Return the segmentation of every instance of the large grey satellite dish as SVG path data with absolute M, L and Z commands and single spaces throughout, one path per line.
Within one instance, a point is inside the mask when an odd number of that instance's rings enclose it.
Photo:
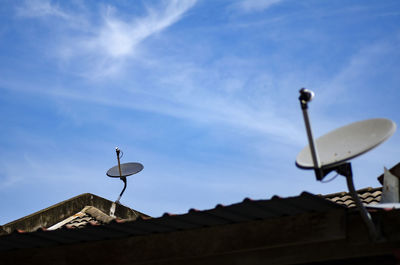
M 377 240 L 382 237 L 378 229 L 376 228 L 371 216 L 364 206 L 359 198 L 354 186 L 352 169 L 349 160 L 362 154 L 374 148 L 386 140 L 395 132 L 396 128 L 395 123 L 387 119 L 371 119 L 353 123 L 335 130 L 322 136 L 316 140 L 314 140 L 308 113 L 308 103 L 313 99 L 314 94 L 311 90 L 301 89 L 299 98 L 307 134 L 309 145 L 300 151 L 296 159 L 296 165 L 301 168 L 306 169 L 313 169 L 317 180 L 322 181 L 326 175 L 335 170 L 338 175 L 346 176 L 346 180 L 349 191 L 367 227 L 372 240 Z
M 115 203 L 119 203 L 120 200 L 127 186 L 127 181 L 126 177 L 137 173 L 143 170 L 143 165 L 139 163 L 134 162 L 121 164 L 120 161 L 121 156 L 122 158 L 122 152 L 117 146 L 116 151 L 116 152 L 118 163 L 119 164 L 109 169 L 106 174 L 107 176 L 115 178 L 120 178 L 124 183 L 124 187 Z
M 333 167 L 358 156 L 372 149 L 387 140 L 396 130 L 396 125 L 391 120 L 380 118 L 356 122 L 337 129 L 316 139 L 315 142 L 316 148 L 318 152 L 321 167 Z M 296 159 L 296 165 L 301 168 L 308 169 L 314 168 L 314 164 L 312 158 L 310 146 L 306 146 L 298 155 Z

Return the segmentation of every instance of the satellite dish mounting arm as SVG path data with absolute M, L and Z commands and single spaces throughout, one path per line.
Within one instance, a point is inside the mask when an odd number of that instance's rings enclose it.
M 304 88 L 303 88 L 299 91 L 300 93 L 299 99 L 302 111 L 306 129 L 307 133 L 308 140 L 311 153 L 314 166 L 314 170 L 316 175 L 317 180 L 321 180 L 330 172 L 324 172 L 323 168 L 322 170 L 317 150 L 312 131 L 308 113 L 308 103 L 312 100 L 314 96 L 314 92 L 311 91 Z
M 120 194 L 117 200 L 116 199 L 116 203 L 120 204 L 120 200 L 127 186 L 127 178 L 124 176 L 122 176 L 122 172 L 121 168 L 120 159 L 122 157 L 123 153 L 121 155 L 121 151 L 117 146 L 116 151 L 116 153 L 118 162 L 118 166 L 120 178 L 124 183 L 124 185 L 123 189 Z

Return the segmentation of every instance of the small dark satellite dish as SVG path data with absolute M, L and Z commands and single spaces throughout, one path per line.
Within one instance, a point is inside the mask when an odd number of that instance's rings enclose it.
M 143 165 L 139 163 L 133 162 L 129 163 L 125 163 L 118 165 L 115 166 L 109 169 L 106 174 L 107 174 L 107 176 L 116 178 L 125 177 L 135 174 L 143 170 Z M 121 173 L 119 172 L 119 168 L 121 169 Z
M 115 166 L 109 169 L 106 174 L 107 176 L 115 178 L 120 178 L 124 183 L 124 187 L 115 203 L 119 203 L 120 200 L 127 186 L 127 181 L 126 177 L 140 172 L 144 168 L 142 164 L 136 162 L 126 163 L 121 164 L 120 161 L 121 156 L 122 157 L 123 153 L 117 146 L 116 150 L 118 165 Z
M 299 98 L 305 124 L 309 145 L 300 151 L 296 159 L 296 164 L 299 168 L 306 169 L 313 169 L 317 180 L 322 181 L 326 175 L 333 171 L 337 171 L 337 174 L 345 177 L 349 191 L 359 210 L 362 217 L 368 228 L 372 240 L 378 240 L 381 236 L 369 213 L 365 208 L 359 198 L 354 186 L 352 169 L 349 160 L 367 152 L 387 140 L 396 131 L 396 126 L 394 122 L 390 120 L 380 118 L 361 121 L 353 123 L 335 130 L 322 136 L 316 140 L 314 140 L 308 113 L 308 103 L 313 99 L 314 94 L 311 90 L 301 89 Z

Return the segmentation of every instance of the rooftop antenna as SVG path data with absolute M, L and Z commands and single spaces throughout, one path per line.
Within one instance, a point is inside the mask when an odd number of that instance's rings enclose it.
M 396 131 L 396 126 L 394 122 L 390 120 L 381 118 L 367 120 L 356 122 L 350 124 L 334 130 L 314 140 L 308 113 L 308 103 L 314 98 L 314 92 L 301 88 L 299 100 L 303 114 L 309 145 L 300 151 L 296 159 L 296 164 L 299 168 L 306 169 L 313 169 L 317 180 L 322 182 L 326 175 L 333 171 L 337 171 L 337 174 L 345 177 L 349 191 L 363 219 L 367 226 L 370 236 L 373 241 L 378 240 L 380 237 L 378 230 L 374 224 L 371 216 L 364 206 L 359 198 L 354 186 L 352 170 L 351 164 L 349 160 L 367 152 L 387 140 Z
M 107 176 L 115 178 L 119 178 L 124 182 L 124 186 L 118 198 L 115 202 L 116 203 L 120 204 L 120 200 L 127 186 L 127 179 L 126 177 L 137 173 L 143 170 L 143 165 L 139 163 L 134 162 L 121 164 L 120 161 L 123 155 L 123 152 L 117 147 L 115 148 L 116 152 L 118 164 L 107 171 Z

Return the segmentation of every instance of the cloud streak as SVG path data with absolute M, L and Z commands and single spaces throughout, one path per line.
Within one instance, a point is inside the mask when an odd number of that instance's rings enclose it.
M 17 90 L 21 89 L 37 93 L 43 93 L 59 99 L 67 99 L 117 108 L 122 108 L 133 111 L 138 110 L 178 118 L 208 127 L 219 128 L 236 128 L 237 132 L 263 137 L 272 138 L 276 141 L 294 145 L 301 145 L 303 141 L 299 140 L 299 135 L 303 131 L 293 123 L 293 117 L 286 117 L 280 113 L 280 108 L 266 99 L 263 104 L 246 102 L 227 92 L 217 93 L 199 85 L 192 85 L 198 81 L 196 75 L 211 76 L 212 69 L 208 70 L 200 69 L 196 70 L 188 69 L 186 73 L 183 69 L 175 75 L 167 72 L 161 77 L 170 79 L 172 83 L 166 83 L 171 87 L 167 90 L 155 82 L 151 91 L 144 89 L 128 89 L 117 86 L 112 90 L 99 90 L 92 93 L 87 90 L 76 91 L 63 87 L 44 90 L 24 83 L 13 88 Z M 162 74 L 156 70 L 155 75 Z M 218 81 L 214 79 L 215 83 L 219 86 Z M 187 91 L 181 91 L 184 87 Z M 220 89 L 224 90 L 221 84 Z M 165 62 L 159 63 L 165 65 Z
M 245 13 L 258 12 L 264 11 L 272 6 L 277 4 L 283 1 L 284 0 L 243 0 L 237 2 L 233 5 L 235 9 Z
M 147 38 L 167 28 L 178 21 L 186 11 L 194 5 L 196 1 L 195 0 L 183 1 L 179 1 L 169 1 L 168 4 L 157 9 L 149 7 L 147 15 L 141 18 L 135 19 L 131 21 L 123 21 L 116 16 L 112 8 L 108 8 L 109 10 L 103 18 L 103 24 L 100 28 L 96 30 L 94 36 L 85 41 L 81 42 L 82 46 L 86 53 L 95 52 L 93 53 L 103 54 L 108 57 L 117 59 L 122 57 L 129 56 L 133 54 L 136 46 Z
M 69 19 L 70 15 L 65 12 L 61 10 L 61 8 L 56 5 L 52 4 L 49 0 L 32 0 L 30 1 L 25 1 L 21 6 L 17 8 L 17 15 L 28 18 L 35 18 L 51 16 L 65 19 Z
M 102 15 L 100 25 L 96 25 L 92 23 L 85 29 L 60 45 L 59 55 L 63 58 L 72 63 L 73 68 L 78 65 L 79 69 L 86 77 L 99 78 L 116 75 L 122 71 L 126 61 L 138 56 L 138 46 L 144 41 L 150 37 L 168 28 L 181 19 L 185 12 L 186 12 L 195 5 L 196 0 L 179 1 L 167 1 L 156 7 L 147 7 L 147 13 L 141 17 L 134 17 L 124 20 L 119 17 L 115 8 L 108 6 Z M 86 62 L 82 65 L 82 61 Z
M 53 27 L 51 22 L 47 25 L 56 33 L 51 41 L 52 45 L 51 50 L 55 50 L 53 56 L 57 56 L 61 61 L 64 68 L 75 72 L 75 74 L 94 79 L 118 75 L 127 61 L 138 56 L 139 45 L 145 40 L 166 29 L 179 21 L 187 11 L 195 5 L 197 0 L 185 0 L 161 1 L 158 5 L 146 6 L 144 15 L 140 16 L 131 15 L 122 19 L 117 9 L 109 5 L 103 8 L 103 12 L 98 13 L 83 6 L 78 6 L 74 9 L 64 9 L 48 0 L 25 1 L 16 11 L 20 18 L 46 18 L 51 21 L 57 18 L 57 27 Z

